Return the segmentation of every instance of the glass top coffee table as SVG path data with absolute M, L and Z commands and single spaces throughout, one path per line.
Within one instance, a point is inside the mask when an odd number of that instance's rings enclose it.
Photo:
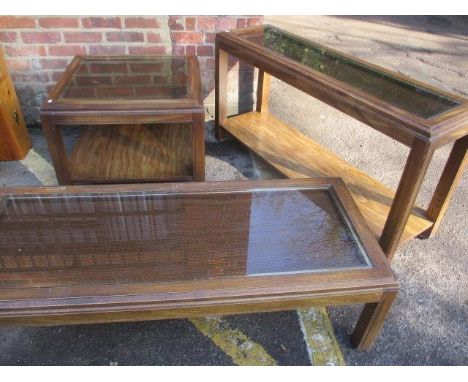
M 153 56 L 76 56 L 41 108 L 41 118 L 59 184 L 78 184 L 204 180 L 204 116 L 199 67 L 197 57 Z M 77 140 L 69 142 L 74 133 Z M 65 139 L 61 134 L 68 130 Z
M 293 178 L 324 176 L 338 176 L 344 180 L 372 231 L 390 259 L 399 245 L 419 235 L 428 236 L 435 234 L 468 159 L 468 100 L 351 56 L 342 53 L 270 25 L 218 33 L 216 39 L 216 133 L 220 140 L 226 130 L 286 176 Z M 407 163 L 396 192 L 344 161 L 335 154 L 281 121 L 268 111 L 269 79 L 271 75 L 330 105 L 411 148 Z M 227 71 L 229 53 L 259 69 L 256 111 L 227 117 Z M 455 141 L 452 151 L 428 209 L 413 207 L 417 194 L 435 150 Z
M 368 303 L 356 329 L 355 342 L 358 347 L 365 348 L 372 342 L 398 289 L 397 283 L 383 253 L 365 225 L 352 199 L 341 180 L 326 179 L 130 185 L 20 189 L 0 190 L 0 325 L 30 325 L 142 320 L 175 317 L 281 310 L 313 305 Z

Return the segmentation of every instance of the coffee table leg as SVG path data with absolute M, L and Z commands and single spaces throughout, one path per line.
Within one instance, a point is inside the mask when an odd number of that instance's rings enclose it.
M 432 158 L 434 148 L 427 142 L 416 139 L 411 148 L 401 179 L 379 242 L 388 259 L 391 260 L 398 246 L 405 227 L 409 218 L 409 216 L 429 164 Z
M 198 114 L 193 114 L 192 129 L 192 141 L 193 163 L 193 177 L 195 181 L 205 181 L 205 135 L 204 114 L 200 113 Z
M 219 48 L 218 44 L 216 44 L 215 59 L 216 68 L 215 71 L 215 135 L 218 140 L 225 138 L 225 132 L 221 127 L 227 118 L 227 86 L 228 64 L 228 53 Z
M 421 235 L 421 237 L 432 237 L 436 232 L 447 209 L 452 196 L 462 176 L 465 167 L 468 162 L 468 135 L 459 139 L 455 142 L 440 179 L 434 194 L 427 210 L 427 217 L 435 222 L 432 227 Z
M 48 118 L 42 117 L 41 120 L 43 131 L 47 141 L 49 150 L 55 171 L 58 182 L 61 185 L 70 185 L 71 183 L 70 175 L 68 167 L 68 161 L 62 136 L 60 129 Z
M 354 346 L 359 350 L 366 350 L 370 348 L 380 331 L 389 310 L 397 294 L 396 290 L 391 292 L 385 292 L 382 296 L 379 302 L 366 304 L 358 320 L 351 339 Z

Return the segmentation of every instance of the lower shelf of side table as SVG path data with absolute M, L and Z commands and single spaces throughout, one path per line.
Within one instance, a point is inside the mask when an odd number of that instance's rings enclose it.
M 82 127 L 80 135 L 72 151 L 69 164 L 73 183 L 102 183 L 125 182 L 172 181 L 193 180 L 192 134 L 190 125 L 178 124 L 136 125 L 103 125 Z
M 335 154 L 293 128 L 268 113 L 251 112 L 228 118 L 223 126 L 227 131 L 253 151 L 268 162 L 281 173 L 290 178 L 304 178 L 322 176 L 341 177 L 347 185 L 367 223 L 376 237 L 380 239 L 394 196 L 394 192 L 376 180 L 344 161 Z M 406 226 L 401 241 L 403 243 L 417 236 L 431 227 L 433 223 L 425 217 L 425 212 L 419 208 L 414 208 Z

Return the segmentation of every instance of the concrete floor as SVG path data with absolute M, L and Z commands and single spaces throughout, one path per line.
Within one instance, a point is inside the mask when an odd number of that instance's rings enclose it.
M 401 292 L 374 347 L 368 352 L 360 353 L 350 347 L 348 335 L 354 325 L 360 306 L 328 309 L 346 363 L 352 365 L 468 365 L 468 291 L 467 174 L 464 174 L 436 238 L 428 240 L 415 240 L 402 247 L 395 256 L 393 267 L 401 285 Z M 468 20 L 457 17 L 276 17 L 266 17 L 266 23 L 270 23 L 325 44 L 450 91 L 468 96 Z M 169 320 L 160 322 L 44 328 L 13 328 L 0 330 L 0 364 L 110 364 L 233 364 L 233 359 L 229 357 L 185 320 Z M 275 79 L 272 84 L 271 109 L 274 114 L 337 153 L 345 159 L 390 187 L 396 188 L 407 155 L 408 149 L 366 126 Z M 280 365 L 308 364 L 307 349 L 302 337 L 295 312 L 228 317 L 229 324 L 244 331 L 265 349 Z M 206 172 L 208 180 L 271 178 L 277 176 L 234 141 L 218 142 L 213 139 L 211 121 L 208 127 Z M 0 186 L 39 185 L 40 181 L 28 169 L 28 163 L 14 162 L 0 162 Z M 422 205 L 427 205 L 449 152 L 448 147 L 437 151 L 418 199 Z M 35 150 L 45 161 L 35 169 L 42 173 L 37 175 L 51 185 L 55 180 L 47 176 L 50 166 L 46 144 L 41 132 L 35 129 L 31 131 Z

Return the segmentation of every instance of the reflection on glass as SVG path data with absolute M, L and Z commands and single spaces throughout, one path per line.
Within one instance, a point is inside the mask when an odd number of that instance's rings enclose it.
M 63 90 L 59 98 L 72 98 L 83 99 L 87 98 L 108 99 L 159 99 L 186 98 L 188 94 L 188 72 L 187 59 L 182 57 L 154 57 L 152 58 L 132 58 L 99 60 L 90 58 L 82 60 L 74 72 L 70 80 Z
M 380 71 L 348 58 L 323 48 L 310 41 L 299 38 L 272 26 L 265 26 L 261 35 L 244 35 L 247 39 L 273 51 L 307 66 L 317 71 L 349 85 L 390 104 L 420 117 L 427 119 L 460 105 L 458 101 L 433 92 L 417 85 Z
M 73 195 L 13 196 L 6 197 L 0 209 L 0 287 L 18 287 L 138 282 L 142 281 L 161 282 L 272 274 L 320 272 L 354 268 L 368 268 L 370 264 L 358 241 L 346 223 L 326 190 L 289 190 L 280 189 L 228 193 L 162 194 L 138 193 Z

